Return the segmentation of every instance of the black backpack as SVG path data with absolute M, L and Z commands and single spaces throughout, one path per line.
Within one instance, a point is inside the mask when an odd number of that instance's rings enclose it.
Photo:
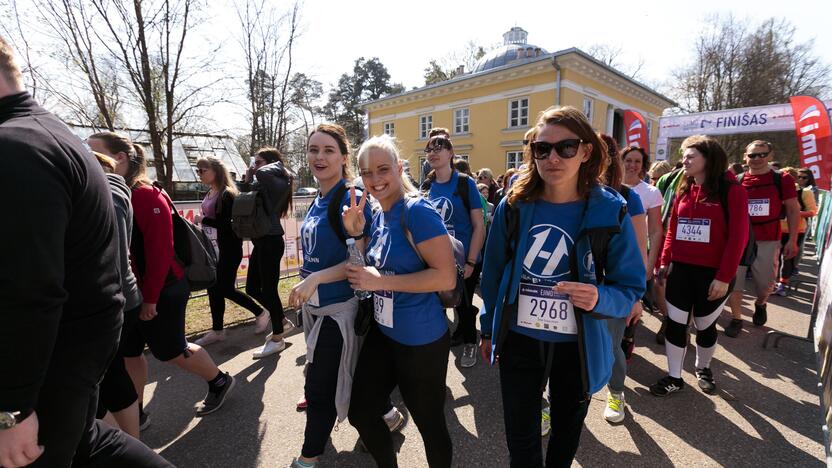
M 236 196 L 232 207 L 231 222 L 232 229 L 239 239 L 256 239 L 267 235 L 271 229 L 272 225 L 271 218 L 266 210 L 264 197 L 260 192 L 255 190 L 255 191 L 241 193 Z
M 746 214 L 749 217 L 748 240 L 739 263 L 740 266 L 750 267 L 753 263 L 757 256 L 757 245 L 755 239 L 750 215 Z M 728 195 L 731 185 L 737 184 L 741 186 L 741 176 L 739 181 L 735 183 L 729 181 L 724 178 L 720 178 L 718 190 L 720 201 L 720 205 L 723 213 L 726 229 L 730 228 L 729 220 L 728 201 Z M 776 177 L 775 182 L 779 184 L 779 177 Z M 780 174 L 776 172 L 774 174 Z

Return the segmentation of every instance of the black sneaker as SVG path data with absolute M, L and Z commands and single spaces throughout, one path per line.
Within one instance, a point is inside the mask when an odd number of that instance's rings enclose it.
M 203 402 L 196 408 L 196 416 L 202 416 L 210 414 L 220 409 L 226 399 L 227 396 L 233 388 L 235 384 L 235 378 L 228 373 L 225 373 L 226 381 L 225 385 L 218 392 L 213 392 L 209 390 Z
M 666 376 L 654 384 L 649 387 L 650 392 L 654 395 L 659 397 L 663 397 L 675 392 L 680 391 L 684 388 L 684 381 L 680 378 L 674 378 L 670 376 Z
M 743 319 L 732 319 L 728 327 L 725 328 L 724 333 L 727 336 L 733 338 L 737 337 L 743 327 Z
M 755 311 L 753 317 L 753 321 L 754 325 L 759 326 L 765 325 L 767 321 L 767 312 L 766 308 L 767 304 L 760 305 L 755 303 L 754 308 L 755 306 Z
M 140 410 L 139 420 L 140 426 L 139 428 L 141 432 L 142 431 L 146 430 L 150 425 L 151 421 L 148 413 L 143 410 Z
M 712 372 L 709 368 L 704 368 L 700 369 L 696 369 L 696 375 L 698 380 L 698 384 L 700 388 L 704 393 L 709 394 L 713 393 L 716 388 Z

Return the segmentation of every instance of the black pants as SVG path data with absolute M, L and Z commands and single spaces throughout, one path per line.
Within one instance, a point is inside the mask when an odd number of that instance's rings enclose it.
M 419 346 L 408 346 L 395 342 L 381 333 L 377 326 L 372 326 L 361 351 L 354 376 L 349 415 L 350 423 L 357 429 L 364 444 L 380 468 L 398 467 L 392 437 L 382 415 L 389 409 L 390 393 L 398 385 L 404 401 L 424 441 L 426 457 L 430 467 L 451 467 L 452 445 L 445 418 L 446 378 L 450 341 L 448 333 L 432 343 Z
M 303 447 L 301 453 L 303 457 L 312 458 L 323 454 L 326 443 L 329 438 L 337 417 L 335 402 L 337 382 L 343 343 L 343 339 L 337 323 L 331 317 L 322 317 L 315 320 L 323 320 L 315 348 L 313 360 L 307 368 L 305 383 L 305 396 L 308 406 L 306 412 L 307 417 L 305 430 Z
M 780 265 L 780 270 L 779 279 L 788 281 L 795 269 L 800 258 L 800 254 L 787 260 L 783 254 L 784 248 L 788 241 L 789 234 L 784 232 L 781 236 Z M 799 233 L 797 239 L 797 244 L 800 250 L 802 249 L 805 232 L 803 233 Z
M 142 306 L 124 312 L 124 320 L 120 335 L 119 347 L 116 355 L 112 360 L 99 386 L 99 403 L 96 417 L 100 419 L 104 417 L 108 411 L 113 413 L 124 410 L 137 401 L 138 397 L 133 383 L 126 369 L 124 361 L 125 337 L 130 335 L 138 324 L 138 316 Z
M 47 468 L 88 466 L 93 467 L 168 467 L 173 466 L 141 442 L 119 430 L 111 428 L 95 419 L 98 397 L 98 384 L 116 351 L 119 331 L 115 330 L 109 334 L 95 339 L 77 340 L 75 333 L 61 333 L 56 344 L 45 380 L 40 393 L 36 409 L 39 420 L 39 444 L 45 447 L 44 453 L 30 466 Z
M 474 268 L 472 275 L 465 280 L 465 297 L 462 304 L 454 308 L 459 318 L 459 324 L 453 335 L 461 334 L 464 343 L 468 344 L 477 343 L 476 319 L 478 315 L 478 309 L 473 306 L 473 298 L 480 274 L 482 265 L 478 264 Z
M 249 296 L 240 291 L 236 287 L 237 270 L 242 259 L 242 252 L 229 252 L 221 251 L 217 262 L 217 281 L 215 285 L 207 289 L 212 319 L 212 329 L 216 331 L 224 330 L 225 299 L 229 299 L 258 316 L 263 312 L 262 308 Z
M 534 468 L 543 466 L 542 451 L 542 441 L 540 433 L 542 384 L 544 380 L 546 354 L 554 347 L 551 369 L 548 377 L 550 392 L 551 429 L 545 467 L 569 467 L 577 451 L 584 420 L 587 414 L 589 401 L 583 390 L 580 372 L 580 366 L 577 343 L 544 343 L 514 332 L 508 332 L 499 363 L 506 437 L 511 467 Z
M 251 253 L 246 285 L 246 293 L 262 304 L 270 313 L 272 325 L 273 334 L 282 334 L 284 330 L 283 324 L 284 310 L 277 291 L 280 273 L 280 262 L 284 252 L 284 241 L 282 236 L 270 235 L 252 241 L 254 246 Z

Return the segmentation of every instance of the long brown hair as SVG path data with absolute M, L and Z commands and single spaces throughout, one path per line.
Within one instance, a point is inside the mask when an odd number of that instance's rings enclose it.
M 614 138 L 607 134 L 603 133 L 599 133 L 599 137 L 607 144 L 607 152 L 609 165 L 604 173 L 603 179 L 605 184 L 617 191 L 619 191 L 621 187 L 623 179 L 623 169 L 622 158 L 619 157 L 618 145 Z
M 705 135 L 694 135 L 687 138 L 682 142 L 680 150 L 682 152 L 689 148 L 693 148 L 699 151 L 705 159 L 705 172 L 706 176 L 702 187 L 711 196 L 717 196 L 721 182 L 725 177 L 728 165 L 728 158 L 725 151 L 716 139 Z M 693 177 L 687 176 L 681 182 L 677 190 L 677 196 L 689 191 L 694 182 Z
M 201 169 L 211 169 L 215 175 L 215 185 L 219 187 L 221 192 L 226 191 L 234 195 L 238 195 L 238 190 L 231 177 L 227 167 L 219 158 L 212 156 L 207 156 L 198 160 L 196 166 Z
M 538 130 L 547 125 L 560 125 L 572 132 L 586 144 L 590 144 L 592 148 L 588 160 L 580 165 L 578 176 L 577 189 L 579 196 L 586 197 L 592 187 L 601 183 L 601 178 L 607 166 L 607 146 L 597 135 L 583 113 L 575 107 L 569 106 L 549 108 L 541 114 L 536 125 Z M 530 156 L 530 148 L 525 151 L 526 168 L 520 171 L 520 175 L 510 191 L 509 202 L 514 203 L 518 201 L 529 202 L 537 200 L 543 191 L 544 183 L 537 171 L 537 164 L 535 159 Z
M 342 178 L 350 182 L 355 177 L 352 170 L 353 165 L 351 159 L 350 142 L 343 127 L 337 124 L 325 123 L 321 123 L 314 129 L 310 133 L 307 139 L 307 150 L 312 136 L 316 133 L 325 133 L 334 139 L 338 145 L 341 154 L 347 156 L 344 164 L 342 167 Z
M 152 183 L 146 173 L 146 162 L 144 150 L 141 146 L 132 142 L 128 137 L 112 132 L 107 131 L 93 134 L 88 137 L 88 139 L 97 139 L 103 142 L 108 151 L 113 154 L 123 152 L 127 155 L 129 163 L 128 169 L 124 178 L 128 187 L 134 188 L 139 185 L 151 185 Z

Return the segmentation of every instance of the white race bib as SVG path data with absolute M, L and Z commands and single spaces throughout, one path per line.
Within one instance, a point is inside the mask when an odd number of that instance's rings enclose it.
M 770 199 L 748 199 L 748 205 L 749 215 L 753 217 L 765 217 L 769 216 L 770 210 Z
M 710 233 L 711 221 L 708 219 L 703 219 L 679 218 L 676 233 L 676 240 L 705 243 L 709 243 L 710 239 Z
M 393 319 L 394 293 L 391 291 L 373 291 L 374 311 L 374 317 L 377 323 L 389 328 L 393 328 L 394 324 Z
M 306 304 L 313 307 L 320 307 L 320 303 L 318 291 L 318 288 L 316 287 L 314 292 L 311 297 L 307 300 Z M 312 272 L 304 269 L 300 269 L 300 276 L 303 280 Z
M 219 256 L 219 251 L 217 237 L 217 229 L 213 227 L 201 224 L 201 228 L 206 235 L 211 241 L 211 242 L 214 247 L 215 251 Z
M 577 325 L 573 305 L 566 295 L 557 293 L 549 286 L 543 286 L 520 282 L 517 325 L 525 328 L 568 334 L 577 334 Z

